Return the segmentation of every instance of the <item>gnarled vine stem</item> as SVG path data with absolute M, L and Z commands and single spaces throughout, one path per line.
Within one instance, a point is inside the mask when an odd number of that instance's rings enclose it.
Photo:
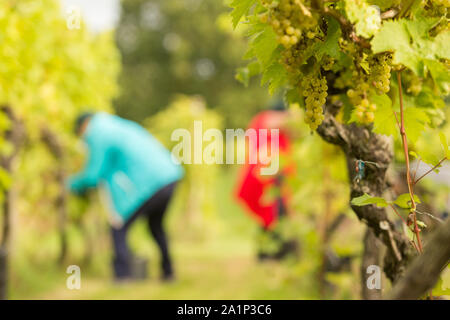
M 349 177 L 351 184 L 350 199 L 360 196 L 367 193 L 373 196 L 381 196 L 386 188 L 386 171 L 393 158 L 391 140 L 387 137 L 373 133 L 369 127 L 358 126 L 354 124 L 342 124 L 335 117 L 341 106 L 339 102 L 332 103 L 328 102 L 324 109 L 324 120 L 317 130 L 318 134 L 326 141 L 339 146 L 343 151 L 346 157 Z M 374 205 L 351 207 L 359 219 L 364 222 L 387 247 L 388 251 L 385 257 L 384 270 L 388 278 L 395 283 L 405 271 L 410 260 L 416 253 L 408 238 L 402 233 L 395 230 L 393 222 L 389 220 L 385 208 L 380 208 Z M 367 166 L 365 178 L 359 182 L 355 182 L 355 163 L 357 159 L 362 159 L 376 163 L 376 166 Z

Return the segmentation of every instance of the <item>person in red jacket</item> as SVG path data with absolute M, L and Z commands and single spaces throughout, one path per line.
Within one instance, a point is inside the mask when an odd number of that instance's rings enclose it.
M 260 225 L 264 233 L 269 236 L 272 240 L 278 243 L 278 251 L 269 253 L 261 249 L 258 255 L 260 259 L 272 258 L 279 259 L 283 257 L 287 254 L 297 249 L 296 242 L 284 239 L 274 228 L 278 221 L 287 214 L 287 204 L 289 196 L 289 191 L 284 180 L 295 172 L 295 167 L 293 162 L 288 160 L 286 165 L 280 167 L 276 174 L 264 176 L 260 174 L 260 169 L 265 165 L 260 161 L 253 163 L 246 162 L 241 169 L 238 179 L 235 195 L 239 203 L 243 204 L 246 209 L 252 214 Z M 278 146 L 279 157 L 289 158 L 291 151 L 291 145 L 289 137 L 283 126 L 289 115 L 282 102 L 279 102 L 270 109 L 259 113 L 250 121 L 249 128 L 254 129 L 258 132 L 262 129 L 267 129 L 267 138 L 260 141 L 258 133 L 255 152 L 259 152 L 260 148 L 271 141 L 271 129 L 279 129 L 278 138 Z M 277 194 L 276 199 L 267 200 L 267 194 L 271 192 L 274 187 Z

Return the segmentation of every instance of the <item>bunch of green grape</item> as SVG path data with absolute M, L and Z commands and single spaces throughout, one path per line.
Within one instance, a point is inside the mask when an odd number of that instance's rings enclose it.
M 430 36 L 434 36 L 433 37 L 442 32 L 447 32 L 449 25 L 449 13 L 448 11 L 450 7 L 450 0 L 434 0 L 426 2 L 424 7 L 423 14 L 426 17 L 434 18 L 434 17 L 438 16 L 442 17 L 433 28 L 430 32 Z
M 350 89 L 347 91 L 347 95 L 352 103 L 355 107 L 355 115 L 358 122 L 364 124 L 368 124 L 373 122 L 375 118 L 375 114 L 373 113 L 377 110 L 376 104 L 370 102 L 367 97 L 367 93 L 369 86 L 367 82 L 364 82 L 355 87 L 355 89 Z
M 322 58 L 321 65 L 322 69 L 326 71 L 330 71 L 333 67 L 334 65 L 335 59 L 334 59 L 327 55 L 326 55 Z
M 277 39 L 285 48 L 289 48 L 297 44 L 303 36 L 305 36 L 310 39 L 315 37 L 317 32 L 316 31 L 317 21 L 311 13 L 308 7 L 310 1 L 294 0 L 280 0 L 278 1 L 263 1 L 263 5 L 268 9 L 267 12 L 261 15 L 261 21 L 264 23 L 269 23 L 277 35 Z
M 449 8 L 450 6 L 450 0 L 432 0 L 431 2 L 433 5 L 442 6 L 446 8 Z
M 369 81 L 375 87 L 377 94 L 381 94 L 389 92 L 390 88 L 390 84 L 391 68 L 392 58 L 390 54 L 382 54 L 380 55 L 374 55 L 370 60 L 369 64 L 370 68 Z
M 295 46 L 291 46 L 290 48 L 286 48 L 281 54 L 281 58 L 280 63 L 282 63 L 289 74 L 293 84 L 296 84 L 298 81 L 300 75 L 301 77 L 301 66 L 305 63 L 304 58 L 304 52 L 306 52 L 307 48 L 313 44 L 313 40 L 308 39 L 303 37 Z
M 322 122 L 324 118 L 323 111 L 323 106 L 326 102 L 327 92 L 328 88 L 326 79 L 322 77 L 317 73 L 312 73 L 305 76 L 302 80 L 301 84 L 303 96 L 305 97 L 306 112 L 305 115 L 305 123 L 307 123 L 314 132 Z
M 418 76 L 413 72 L 409 70 L 406 70 L 402 72 L 402 82 L 403 84 L 404 82 L 407 93 L 409 93 L 415 96 L 416 96 L 422 91 L 424 82 L 424 79 Z

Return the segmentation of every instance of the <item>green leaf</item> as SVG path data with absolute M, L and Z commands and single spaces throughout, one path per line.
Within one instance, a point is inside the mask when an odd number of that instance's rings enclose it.
M 442 270 L 439 281 L 437 283 L 433 289 L 433 295 L 437 296 L 446 295 L 450 295 L 450 265 L 449 265 L 443 270 Z
M 363 206 L 372 204 L 376 204 L 379 207 L 385 207 L 389 205 L 389 203 L 384 199 L 380 197 L 373 197 L 365 193 L 365 194 L 359 197 L 355 198 L 352 199 L 351 204 L 357 206 Z
M 266 25 L 261 32 L 254 37 L 249 44 L 249 48 L 248 52 L 245 56 L 245 58 L 256 57 L 261 64 L 261 68 L 264 69 L 268 67 L 271 63 L 274 58 L 274 53 L 278 46 L 278 42 L 276 40 L 276 35 L 271 27 Z
M 371 42 L 373 52 L 376 53 L 387 51 L 393 51 L 394 55 L 393 62 L 397 64 L 402 64 L 414 71 L 417 75 L 422 75 L 420 57 L 411 44 L 412 40 L 405 24 L 405 19 L 395 21 L 385 21 L 381 29 L 374 37 Z
M 325 55 L 326 54 L 335 59 L 339 59 L 341 55 L 340 49 L 338 41 L 342 33 L 338 21 L 331 17 L 328 21 L 328 25 L 327 34 L 324 42 L 318 42 L 316 45 L 316 50 L 315 55 L 319 61 Z
M 422 228 L 426 228 L 427 226 L 424 222 L 420 220 L 416 220 L 417 225 L 421 227 Z
M 415 143 L 421 135 L 424 130 L 426 124 L 430 123 L 430 120 L 426 112 L 422 109 L 414 107 L 405 108 L 404 117 L 406 135 L 407 135 L 408 139 L 411 143 Z
M 257 1 L 258 0 L 233 0 L 231 4 L 230 5 L 233 9 L 231 13 L 230 14 L 232 18 L 233 26 L 235 28 L 242 18 L 242 17 L 248 13 L 250 9 Z
M 444 133 L 443 132 L 439 132 L 439 136 L 440 138 L 441 144 L 444 150 L 444 154 L 446 158 L 449 158 L 449 153 L 450 155 L 449 149 L 448 142 L 446 137 Z
M 418 159 L 419 159 L 419 155 L 415 152 L 413 151 L 409 151 L 409 155 L 410 155 L 415 158 Z
M 287 82 L 288 78 L 288 76 L 284 66 L 277 62 L 275 62 L 267 68 L 264 72 L 261 80 L 261 84 L 269 83 L 269 93 L 272 94 L 278 89 L 282 87 Z
M 250 77 L 249 74 L 249 70 L 247 66 L 245 67 L 238 68 L 236 73 L 235 78 L 240 82 L 246 87 L 248 87 Z
M 408 193 L 404 193 L 397 197 L 397 199 L 393 203 L 402 208 L 410 208 L 411 206 L 410 202 L 411 202 L 410 194 Z M 417 203 L 421 203 L 421 202 L 417 195 L 414 195 L 414 201 Z
M 284 98 L 285 104 L 288 105 L 297 103 L 301 107 L 305 106 L 304 105 L 304 99 L 300 92 L 298 88 L 294 87 L 295 88 L 290 88 L 285 91 Z
M 378 6 L 381 10 L 384 10 L 390 8 L 394 5 L 397 4 L 397 0 L 369 0 L 367 1 L 370 5 L 374 5 Z
M 433 48 L 436 55 L 437 56 L 444 59 L 450 59 L 450 31 L 446 29 L 446 31 L 440 33 L 435 37 L 433 42 L 434 48 Z
M 391 99 L 387 95 L 383 94 L 384 95 L 373 95 L 370 97 L 371 101 L 377 105 L 377 108 L 375 112 L 375 115 L 373 131 L 379 134 L 383 134 L 388 136 L 397 134 L 398 130 L 397 124 L 395 118 Z
M 428 87 L 423 87 L 422 91 L 417 95 L 414 99 L 413 105 L 418 107 L 436 109 L 440 109 L 445 107 L 445 102 Z
M 403 19 L 392 21 L 385 21 L 380 31 L 374 37 L 371 42 L 373 53 L 388 51 L 394 52 L 394 57 L 393 62 L 396 64 L 403 64 L 420 76 L 424 76 L 426 69 L 430 71 L 431 76 L 441 89 L 448 88 L 449 76 L 444 65 L 438 60 L 442 58 L 445 59 L 450 59 L 450 32 L 446 31 L 439 34 L 433 38 L 430 37 L 428 32 L 439 20 L 435 18 L 427 18 L 420 16 L 413 20 Z
M 249 82 L 251 78 L 252 77 L 260 73 L 260 65 L 257 61 L 253 61 L 248 64 L 248 65 L 244 67 L 238 68 L 236 73 L 235 78 L 240 82 L 246 87 L 248 87 Z
M 448 92 L 450 89 L 450 73 L 445 66 L 441 63 L 437 61 L 429 59 L 424 59 L 424 64 L 431 75 L 431 76 L 439 89 L 444 92 Z

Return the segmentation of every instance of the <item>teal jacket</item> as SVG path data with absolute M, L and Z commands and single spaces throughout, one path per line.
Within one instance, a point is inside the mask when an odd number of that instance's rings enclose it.
M 170 152 L 147 131 L 137 123 L 104 113 L 97 113 L 90 120 L 83 136 L 88 148 L 89 156 L 84 170 L 69 179 L 68 184 L 70 190 L 76 193 L 81 193 L 88 188 L 92 188 L 101 185 L 105 187 L 112 203 L 112 208 L 120 223 L 126 222 L 140 206 L 161 188 L 182 178 L 183 174 L 183 168 L 172 161 Z

